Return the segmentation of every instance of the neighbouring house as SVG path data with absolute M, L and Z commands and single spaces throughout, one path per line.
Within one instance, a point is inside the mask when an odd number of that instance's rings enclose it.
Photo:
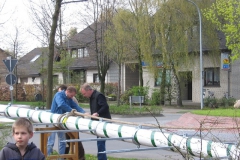
M 46 81 L 47 74 L 48 54 L 48 47 L 39 47 L 41 48 L 36 48 L 29 52 L 19 59 L 17 66 L 18 83 L 23 84 L 44 84 L 44 81 Z M 63 83 L 62 76 L 63 78 L 62 73 L 58 72 L 54 72 L 53 75 L 53 79 L 56 84 L 58 84 Z M 55 47 L 55 55 L 59 54 L 58 53 L 58 51 Z
M 65 43 L 65 49 L 67 49 L 70 53 L 72 58 L 75 58 L 75 61 L 69 66 L 69 70 L 73 71 L 70 77 L 71 78 L 70 82 L 74 82 L 77 80 L 78 83 L 82 83 L 86 82 L 91 83 L 98 83 L 99 81 L 98 71 L 97 64 L 97 57 L 95 49 L 94 34 L 93 28 L 93 24 L 82 30 L 82 31 L 75 35 L 71 38 Z M 118 82 L 118 68 L 116 63 L 112 62 L 111 61 L 106 78 L 106 83 L 114 83 Z
M 69 53 L 74 60 L 67 66 L 66 65 L 65 74 L 62 72 L 54 72 L 54 79 L 56 79 L 56 83 L 60 84 L 63 83 L 63 79 L 67 77 L 66 83 L 85 83 L 83 82 L 92 83 L 97 83 L 99 82 L 97 66 L 97 62 L 96 53 L 94 47 L 94 34 L 91 27 L 93 26 L 88 26 L 80 32 L 74 36 L 65 43 L 65 47 L 61 48 L 55 48 L 56 53 L 54 59 L 56 62 L 60 62 L 65 57 L 64 52 L 59 51 L 62 49 Z M 42 48 L 36 48 L 31 51 L 21 58 L 20 57 L 17 67 L 18 73 L 18 83 L 25 84 L 40 84 L 44 80 L 44 76 L 43 71 L 45 71 L 47 66 L 47 56 L 48 50 L 47 46 Z M 135 67 L 135 70 L 130 69 L 128 66 L 124 65 L 122 68 L 121 87 L 122 85 L 121 92 L 133 86 L 139 86 L 138 66 Z M 113 60 L 110 64 L 106 77 L 106 83 L 117 83 L 119 77 L 118 70 L 118 66 Z
M 71 38 L 65 44 L 66 48 L 71 52 L 71 56 L 77 58 L 69 68 L 73 71 L 73 73 L 81 75 L 79 79 L 83 82 L 94 83 L 99 82 L 97 66 L 97 59 L 96 55 L 95 46 L 94 23 L 93 23 Z M 122 64 L 121 67 L 122 67 L 121 82 L 121 91 L 123 92 L 127 89 L 131 88 L 133 86 L 138 86 L 139 84 L 139 66 L 140 65 L 136 64 L 135 65 L 134 69 L 131 69 L 128 65 Z M 105 83 L 118 83 L 119 76 L 118 71 L 118 65 L 113 61 L 112 61 L 107 72 L 106 79 Z M 100 23 L 97 27 L 101 27 Z M 134 62 L 130 62 L 128 63 L 132 63 Z
M 19 59 L 17 66 L 18 83 L 23 84 L 41 84 L 42 80 L 42 71 L 46 68 L 47 64 L 46 54 L 48 53 L 48 48 L 46 47 L 42 47 L 44 48 L 36 48 L 29 52 Z

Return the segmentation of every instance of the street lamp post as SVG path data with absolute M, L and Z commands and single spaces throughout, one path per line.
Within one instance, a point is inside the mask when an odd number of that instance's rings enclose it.
M 195 5 L 197 9 L 199 18 L 199 36 L 200 34 L 199 39 L 200 37 L 199 41 L 200 45 L 199 43 L 200 51 L 200 93 L 201 105 L 201 109 L 203 109 L 203 64 L 202 49 L 202 26 L 201 17 L 201 13 L 199 8 L 197 4 L 194 2 L 190 0 L 186 0 L 189 2 Z

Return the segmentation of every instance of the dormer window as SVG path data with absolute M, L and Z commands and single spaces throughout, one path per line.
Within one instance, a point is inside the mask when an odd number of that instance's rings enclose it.
M 37 55 L 29 62 L 35 62 L 40 56 L 41 55 Z
M 87 48 L 82 48 L 78 49 L 78 58 L 89 57 L 88 51 Z

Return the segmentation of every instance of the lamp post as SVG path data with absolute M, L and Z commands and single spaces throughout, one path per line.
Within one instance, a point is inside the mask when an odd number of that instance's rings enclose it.
M 200 51 L 200 93 L 201 105 L 201 109 L 203 109 L 203 64 L 202 49 L 202 26 L 201 17 L 201 13 L 199 8 L 197 4 L 194 2 L 190 0 L 186 0 L 196 6 L 198 12 L 199 20 L 199 36 L 200 34 L 199 39 L 200 37 L 199 41 L 200 45 L 199 43 Z
M 67 83 L 70 84 L 70 80 L 69 67 L 69 63 L 68 66 L 68 78 Z M 68 53 L 70 57 L 70 53 L 69 42 L 69 37 L 68 40 Z

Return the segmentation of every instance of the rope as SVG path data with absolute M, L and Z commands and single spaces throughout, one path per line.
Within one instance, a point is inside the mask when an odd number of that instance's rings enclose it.
M 58 128 L 64 129 L 66 128 L 62 127 L 62 124 L 65 124 L 67 121 L 68 117 L 72 116 L 76 116 L 76 112 L 77 113 L 75 109 L 72 109 L 71 112 L 68 112 L 60 115 L 57 120 L 58 124 L 57 125 Z M 64 117 L 63 121 L 61 123 L 61 118 Z
M 65 116 L 67 114 L 65 113 L 63 114 L 61 114 L 57 119 L 58 124 L 56 125 L 55 126 L 61 129 L 66 129 L 62 127 L 61 122 L 61 118 Z

